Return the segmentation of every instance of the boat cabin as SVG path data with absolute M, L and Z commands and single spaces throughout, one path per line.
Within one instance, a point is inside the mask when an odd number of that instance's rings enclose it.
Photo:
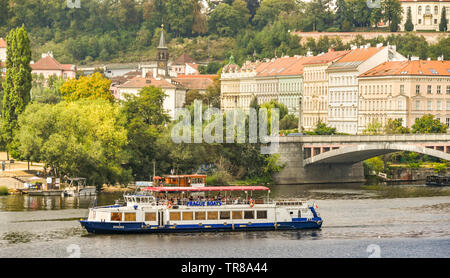
M 154 184 L 161 186 L 166 186 L 189 187 L 204 187 L 206 182 L 206 175 L 197 174 L 193 174 L 191 175 L 169 175 L 161 177 L 157 176 L 154 177 Z

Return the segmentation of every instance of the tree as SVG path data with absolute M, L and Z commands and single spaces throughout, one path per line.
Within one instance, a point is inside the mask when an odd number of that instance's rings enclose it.
M 127 124 L 126 124 L 128 143 L 126 148 L 130 154 L 130 158 L 127 167 L 130 169 L 135 180 L 142 179 L 146 180 L 150 179 L 153 174 L 153 161 L 159 160 L 158 153 L 157 141 L 164 129 L 164 125 L 169 122 L 169 118 L 163 108 L 163 101 L 166 96 L 160 88 L 151 86 L 142 88 L 137 96 L 133 95 L 126 95 L 123 105 L 122 112 L 125 116 Z
M 391 31 L 392 32 L 396 32 L 398 29 L 398 24 L 400 23 L 403 10 L 399 1 L 397 0 L 384 0 L 382 3 L 382 8 L 384 13 L 384 17 L 385 21 L 389 22 L 389 27 Z
M 242 26 L 246 26 L 245 25 L 246 18 L 241 15 L 236 9 L 229 5 L 224 3 L 220 3 L 211 13 L 208 20 L 208 26 L 209 32 L 217 34 L 221 36 L 234 36 Z
M 115 100 L 110 91 L 110 86 L 111 82 L 109 79 L 105 78 L 98 72 L 97 72 L 89 76 L 81 76 L 78 80 L 74 79 L 69 79 L 61 86 L 60 90 L 66 101 L 75 101 L 83 98 L 92 99 L 102 98 L 111 101 Z
M 384 163 L 384 161 L 379 157 L 374 157 L 369 159 L 368 159 L 363 162 L 364 166 L 368 168 L 370 171 L 374 171 L 377 174 L 383 171 L 385 166 Z
M 317 135 L 331 135 L 336 134 L 336 128 L 330 127 L 329 127 L 324 123 L 319 120 L 319 121 L 316 126 L 316 127 L 313 132 Z
M 446 14 L 446 8 L 443 7 L 442 10 L 441 14 L 441 18 L 439 26 L 439 31 L 444 32 L 446 32 L 448 29 L 448 22 Z
M 261 2 L 259 9 L 258 7 L 252 21 L 254 25 L 258 27 L 260 30 L 270 23 L 275 21 L 282 12 L 298 12 L 299 8 L 295 0 L 265 0 Z
M 411 8 L 409 7 L 408 6 L 407 13 L 407 17 L 404 27 L 406 32 L 407 31 L 412 31 L 414 30 L 414 26 L 412 22 Z
M 205 95 L 200 93 L 198 90 L 194 89 L 190 90 L 186 93 L 185 104 L 183 105 L 187 106 L 193 103 L 195 101 L 193 100 L 198 100 L 202 101 L 205 99 Z
M 374 135 L 381 134 L 382 130 L 382 124 L 378 121 L 376 119 L 369 123 L 367 127 L 363 132 L 365 134 Z
M 18 117 L 25 109 L 31 98 L 30 93 L 32 85 L 32 79 L 30 63 L 31 59 L 31 52 L 30 41 L 26 30 L 24 26 L 11 30 L 7 38 L 7 47 L 6 76 L 3 85 L 4 94 L 3 98 L 2 115 L 2 135 L 8 151 L 12 151 L 17 149 L 17 145 L 13 143 L 14 136 L 18 129 Z M 13 156 L 18 156 L 18 153 L 13 153 Z
M 416 120 L 413 126 L 412 127 L 412 133 L 446 133 L 448 126 L 442 123 L 438 119 L 434 119 L 434 116 L 430 114 L 427 114 Z
M 208 106 L 209 107 L 213 107 L 220 108 L 221 102 L 221 97 L 220 99 L 221 94 L 221 90 L 220 79 L 221 70 L 219 70 L 218 75 L 213 80 L 213 84 L 207 87 L 205 96 L 205 100 Z
M 166 4 L 167 17 L 167 21 L 164 23 L 168 25 L 169 32 L 173 33 L 175 37 L 190 36 L 192 35 L 192 30 L 194 23 L 194 8 L 195 10 L 194 4 L 192 0 L 168 0 Z M 197 32 L 198 31 L 200 32 L 204 30 L 198 26 Z
M 347 5 L 345 0 L 337 0 L 336 3 L 335 21 L 334 19 L 335 26 L 336 26 L 342 31 L 343 24 L 347 17 Z
M 298 122 L 299 122 L 298 118 L 291 114 L 289 114 L 285 116 L 280 120 L 279 127 L 280 130 L 287 130 L 294 129 L 298 128 Z
M 386 134 L 405 134 L 410 133 L 410 132 L 409 128 L 405 127 L 404 128 L 402 124 L 402 120 L 401 118 L 399 119 L 388 119 L 388 121 L 384 128 L 385 135 Z
M 90 100 L 85 99 L 68 103 L 62 102 L 55 105 L 36 103 L 30 104 L 19 118 L 20 128 L 16 137 L 19 143 L 19 151 L 24 157 L 33 161 L 41 161 L 45 163 L 45 167 L 50 169 L 50 174 L 59 177 L 86 177 L 89 184 L 100 186 L 104 184 L 126 183 L 131 180 L 130 171 L 123 169 L 122 164 L 128 161 L 128 155 L 125 149 L 127 141 L 127 133 L 124 127 L 125 119 L 120 112 L 120 106 L 102 99 Z

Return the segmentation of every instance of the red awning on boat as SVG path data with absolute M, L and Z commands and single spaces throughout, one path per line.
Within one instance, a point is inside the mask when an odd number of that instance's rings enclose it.
M 210 187 L 147 187 L 142 190 L 160 192 L 194 192 L 217 191 L 267 191 L 271 190 L 267 187 L 263 186 L 214 186 Z

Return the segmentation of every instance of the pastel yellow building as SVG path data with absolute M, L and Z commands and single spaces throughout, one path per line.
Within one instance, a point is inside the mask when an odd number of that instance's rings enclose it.
M 337 51 L 331 50 L 328 52 L 317 56 L 311 61 L 304 64 L 303 69 L 303 89 L 302 112 L 303 118 L 301 122 L 305 130 L 313 130 L 319 121 L 328 124 L 328 74 L 326 70 L 333 62 L 350 52 L 349 50 L 345 51 Z
M 383 63 L 378 66 L 367 71 L 358 77 L 360 94 L 359 99 L 358 133 L 362 133 L 367 127 L 370 122 L 377 121 L 384 126 L 389 119 L 402 119 L 404 127 L 410 127 L 414 124 L 415 120 L 426 114 L 432 114 L 443 123 L 450 126 L 450 61 L 428 61 L 419 60 L 415 61 L 391 61 Z

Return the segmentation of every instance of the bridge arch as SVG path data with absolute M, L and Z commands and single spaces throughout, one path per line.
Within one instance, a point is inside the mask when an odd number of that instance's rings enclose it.
M 450 161 L 450 153 L 427 148 L 423 146 L 405 144 L 391 143 L 375 143 L 371 144 L 361 144 L 344 147 L 319 154 L 311 157 L 304 160 L 304 166 L 310 165 L 321 164 L 346 163 L 348 164 L 355 163 L 377 156 L 398 151 L 409 151 L 428 155 Z

